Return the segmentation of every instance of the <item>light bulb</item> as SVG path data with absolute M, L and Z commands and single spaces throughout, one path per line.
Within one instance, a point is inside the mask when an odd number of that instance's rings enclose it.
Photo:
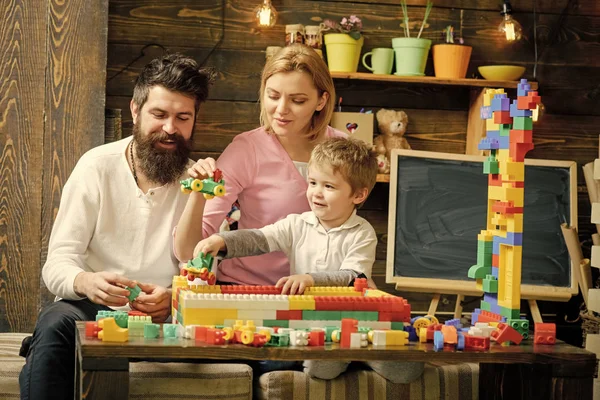
M 272 5 L 270 0 L 264 0 L 262 4 L 258 6 L 255 10 L 255 15 L 256 21 L 259 27 L 272 27 L 276 24 L 277 13 L 275 9 Z
M 512 15 L 508 14 L 504 14 L 504 18 L 500 25 L 498 26 L 498 30 L 504 35 L 507 41 L 511 42 L 520 40 L 522 36 L 522 28 L 520 23 L 514 19 L 513 20 Z

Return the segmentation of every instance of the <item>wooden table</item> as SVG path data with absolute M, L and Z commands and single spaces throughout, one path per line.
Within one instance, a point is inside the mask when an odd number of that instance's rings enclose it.
M 77 370 L 76 389 L 81 399 L 128 399 L 129 359 L 157 360 L 204 359 L 225 360 L 229 359 L 266 360 L 352 360 L 356 361 L 377 360 L 388 360 L 480 363 L 479 387 L 481 400 L 492 399 L 532 399 L 583 400 L 592 399 L 593 379 L 596 362 L 595 354 L 561 342 L 554 346 L 542 345 L 533 345 L 531 341 L 519 346 L 501 346 L 494 343 L 489 351 L 448 351 L 434 352 L 431 344 L 412 343 L 408 346 L 389 348 L 340 349 L 336 343 L 322 347 L 269 347 L 257 348 L 240 345 L 214 346 L 200 343 L 187 339 L 154 339 L 132 338 L 126 343 L 104 343 L 96 339 L 86 339 L 84 323 L 77 323 L 78 331 L 76 353 Z

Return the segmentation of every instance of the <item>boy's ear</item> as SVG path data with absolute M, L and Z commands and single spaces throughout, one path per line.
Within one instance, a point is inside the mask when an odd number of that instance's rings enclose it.
M 368 197 L 369 191 L 367 188 L 361 188 L 355 192 L 353 202 L 356 205 L 363 203 L 366 199 Z

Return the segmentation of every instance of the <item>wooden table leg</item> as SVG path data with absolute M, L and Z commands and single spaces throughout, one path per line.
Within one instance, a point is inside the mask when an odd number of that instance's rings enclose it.
M 114 358 L 88 358 L 81 360 L 79 371 L 79 378 L 76 384 L 79 388 L 79 398 L 83 400 L 98 400 L 102 399 L 127 400 L 129 396 L 129 363 L 128 359 Z
M 479 400 L 517 399 L 570 400 L 592 400 L 594 364 L 586 365 L 569 363 L 567 360 L 564 365 L 534 364 L 494 364 L 484 363 L 480 364 L 479 387 Z

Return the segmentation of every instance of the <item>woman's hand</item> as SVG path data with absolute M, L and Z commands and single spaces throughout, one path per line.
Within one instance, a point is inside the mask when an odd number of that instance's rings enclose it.
M 276 287 L 280 287 L 283 286 L 281 294 L 287 294 L 291 295 L 304 293 L 306 288 L 314 286 L 314 281 L 313 277 L 309 274 L 298 274 L 281 278 L 276 284 Z
M 216 161 L 212 158 L 209 157 L 205 159 L 199 159 L 193 166 L 188 169 L 188 173 L 190 177 L 197 179 L 205 179 L 209 177 L 212 177 L 216 168 Z
M 210 254 L 215 258 L 220 250 L 226 250 L 225 242 L 221 236 L 215 234 L 207 238 L 200 241 L 196 246 L 193 253 L 194 259 L 201 252 L 205 255 Z

